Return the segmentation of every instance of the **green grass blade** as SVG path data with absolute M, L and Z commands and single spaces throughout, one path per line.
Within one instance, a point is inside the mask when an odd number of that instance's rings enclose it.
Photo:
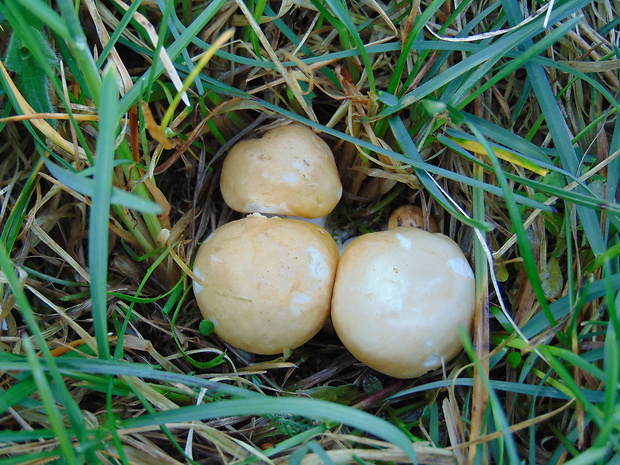
M 559 347 L 547 346 L 546 350 L 554 356 L 554 357 L 561 358 L 584 371 L 599 380 L 603 381 L 608 375 L 605 371 L 599 368 L 594 364 L 587 362 L 587 353 L 576 354 L 570 350 Z
M 226 2 L 226 0 L 213 0 L 198 16 L 167 49 L 168 55 L 174 61 L 202 30 L 205 26 L 222 7 Z M 145 89 L 161 75 L 164 70 L 163 64 L 158 61 L 137 80 L 134 85 L 119 101 L 117 118 L 119 119 L 127 112 L 130 107 L 142 99 Z
M 569 76 L 573 76 L 587 83 L 595 89 L 616 111 L 620 111 L 620 102 L 593 76 L 578 70 L 560 61 L 554 60 L 540 56 L 532 57 L 531 62 L 538 64 L 546 68 L 554 68 L 565 73 Z
M 328 428 L 326 424 L 321 424 L 300 433 L 292 437 L 285 439 L 272 447 L 264 451 L 264 454 L 268 457 L 272 457 L 283 452 L 308 441 L 327 430 Z M 252 463 L 257 460 L 254 458 L 246 461 L 245 463 Z
M 54 463 L 50 461 L 58 458 L 59 454 L 56 450 L 50 450 L 52 451 L 39 452 L 28 454 L 26 454 L 15 457 L 0 459 L 0 465 L 22 465 L 26 463 Z
M 611 447 L 604 447 L 594 448 L 587 450 L 579 454 L 579 455 L 568 461 L 564 462 L 564 465 L 591 465 L 597 463 L 604 459 L 609 455 Z M 605 462 L 609 465 L 611 462 Z
M 67 389 L 48 347 L 47 342 L 40 329 L 32 308 L 15 272 L 9 256 L 4 246 L 0 244 L 0 269 L 13 293 L 21 315 L 25 322 L 31 335 L 37 341 L 42 358 L 37 358 L 37 370 L 42 371 L 40 366 L 46 366 L 54 383 L 58 402 L 63 405 L 80 444 L 86 442 L 84 421 L 79 407 Z M 31 372 L 33 368 L 30 362 L 22 359 L 23 363 L 20 371 Z M 15 355 L 0 352 L 0 359 L 6 356 L 10 359 L 15 359 Z M 8 366 L 2 365 L 3 369 L 9 370 Z
M 429 95 L 463 75 L 479 68 L 483 65 L 487 66 L 488 68 L 502 58 L 512 49 L 518 44 L 532 36 L 534 32 L 530 26 L 501 38 L 495 43 L 493 47 L 482 47 L 477 51 L 462 61 L 452 66 L 447 70 L 427 81 L 416 88 L 399 99 L 398 103 L 385 109 L 378 114 L 376 119 L 381 119 L 402 110 L 407 107 Z M 446 96 L 446 103 L 453 100 L 451 96 Z
M 0 430 L 0 441 L 5 442 L 20 442 L 32 440 L 47 439 L 53 439 L 55 436 L 55 431 L 48 429 L 38 429 L 36 430 L 10 431 L 6 431 Z
M 356 46 L 365 68 L 368 78 L 368 82 L 371 92 L 376 93 L 376 86 L 372 63 L 356 27 L 352 20 L 346 4 L 343 0 L 325 0 L 327 4 L 331 9 L 335 15 L 335 19 L 338 23 L 343 24 Z
M 516 444 L 509 427 L 509 423 L 500 401 L 489 380 L 481 366 L 480 360 L 476 357 L 474 348 L 466 333 L 464 331 L 462 335 L 465 351 L 478 368 L 478 374 L 488 394 L 490 410 L 495 424 L 495 429 L 502 432 L 501 441 L 497 440 L 499 449 L 502 450 L 501 456 L 503 461 L 503 454 L 506 454 L 506 463 L 512 464 L 516 464 L 520 463 L 519 457 Z
M 310 442 L 294 451 L 291 455 L 289 461 L 289 465 L 301 465 L 303 462 L 303 457 L 309 452 L 314 453 L 323 465 L 336 465 L 331 459 L 328 455 L 324 448 L 323 448 L 318 444 L 314 441 L 310 441 Z M 361 465 L 365 465 L 367 463 L 358 458 L 357 462 Z
M 134 376 L 139 378 L 155 380 L 161 383 L 179 383 L 195 388 L 205 388 L 218 394 L 243 398 L 258 398 L 263 395 L 247 389 L 206 380 L 195 376 L 179 374 L 161 370 L 154 366 L 140 363 L 119 362 L 111 360 L 62 357 L 49 362 L 43 358 L 41 362 L 43 369 L 51 372 L 55 371 L 69 377 L 75 372 L 103 375 Z M 0 352 L 0 359 L 3 369 L 29 372 L 29 366 L 23 357 L 8 353 Z
M 108 42 L 100 54 L 96 62 L 96 67 L 101 70 L 110 53 L 117 43 L 130 22 L 134 14 L 138 9 L 142 2 L 140 1 L 136 1 L 131 3 L 128 10 L 124 12 L 122 17 L 118 25 L 112 33 Z
M 577 187 L 582 186 L 587 192 L 575 192 L 575 190 L 566 189 L 547 183 L 533 180 L 513 173 L 505 172 L 505 177 L 516 184 L 533 188 L 536 192 L 543 193 L 574 204 L 585 206 L 594 210 L 606 211 L 612 215 L 620 214 L 620 204 L 602 200 L 580 181 L 577 181 Z M 474 164 L 484 166 L 488 171 L 493 171 L 492 167 L 486 164 L 449 138 L 441 134 L 437 140 L 457 153 L 471 161 Z M 598 262 L 603 260 L 606 255 L 612 256 L 615 252 L 610 249 L 608 251 L 598 256 L 596 261 L 594 267 L 598 267 Z M 552 171 L 556 173 L 560 173 L 571 179 L 574 177 L 571 174 L 561 169 L 553 167 Z M 515 197 L 516 202 L 520 204 L 527 205 L 523 200 L 522 196 L 517 194 Z M 553 207 L 547 205 L 545 210 L 552 211 Z M 538 162 L 540 166 L 551 166 Z M 610 221 L 615 222 L 613 215 Z M 530 158 L 529 163 L 535 163 Z
M 96 191 L 96 180 L 84 176 L 85 170 L 80 174 L 73 173 L 68 170 L 61 168 L 50 161 L 46 161 L 45 165 L 52 175 L 63 184 L 73 190 L 86 196 L 93 197 Z M 162 211 L 161 206 L 154 202 L 145 198 L 116 187 L 111 187 L 110 204 L 133 210 L 138 212 L 150 214 L 158 214 Z
M 32 376 L 25 377 L 16 384 L 5 390 L 3 390 L 0 396 L 0 414 L 4 414 L 9 408 L 11 408 L 25 400 L 37 390 L 37 384 Z
M 520 253 L 523 259 L 523 265 L 529 278 L 534 292 L 549 323 L 553 326 L 556 322 L 550 308 L 543 290 L 534 255 L 521 216 L 520 212 L 515 201 L 513 193 L 509 186 L 505 175 L 498 160 L 488 142 L 472 121 L 467 121 L 467 125 L 478 139 L 485 149 L 494 169 L 498 183 L 502 190 L 504 195 L 504 199 L 516 234 Z
M 185 27 L 181 22 L 173 8 L 169 13 L 170 15 L 168 22 L 168 27 L 175 39 L 178 39 Z M 194 70 L 194 64 L 192 60 L 191 56 L 188 50 L 184 49 L 181 54 L 186 65 L 190 73 Z M 203 95 L 205 91 L 200 80 L 196 80 L 196 90 L 199 95 Z M 160 0 L 159 7 L 160 5 L 160 10 L 164 10 L 166 8 L 163 8 Z
M 117 84 L 117 75 L 113 67 L 109 67 L 104 71 L 102 89 L 106 97 L 102 102 L 99 109 L 100 121 L 96 152 L 95 173 L 93 179 L 94 188 L 90 218 L 88 248 L 88 258 L 91 280 L 90 285 L 94 326 L 99 356 L 104 359 L 109 359 L 110 353 L 108 339 L 107 312 L 108 241 L 108 228 L 111 204 L 115 138 L 118 129 L 117 108 L 118 95 Z
M 550 169 L 554 166 L 550 157 L 549 149 L 546 151 L 524 138 L 519 136 L 510 130 L 467 112 L 462 111 L 469 121 L 474 123 L 485 137 L 502 145 L 510 148 L 536 161 L 543 166 Z M 455 135 L 458 137 L 467 137 L 467 133 L 450 128 L 446 132 L 447 135 Z
M 541 397 L 565 400 L 572 398 L 555 387 L 549 386 L 528 384 L 524 382 L 513 382 L 491 379 L 489 382 L 494 391 L 500 391 L 509 392 L 526 396 Z M 457 379 L 445 381 L 438 381 L 427 383 L 408 389 L 404 390 L 393 396 L 389 399 L 396 399 L 427 391 L 439 389 L 445 389 L 451 386 L 458 386 L 469 387 L 473 386 L 473 378 L 457 378 Z M 584 395 L 589 402 L 596 403 L 604 401 L 604 394 L 598 391 L 587 389 L 583 389 Z
M 571 372 L 556 358 L 552 354 L 550 350 L 543 346 L 538 346 L 541 353 L 545 355 L 545 358 L 549 364 L 570 391 L 574 397 L 583 407 L 585 411 L 596 425 L 601 428 L 603 424 L 603 419 L 601 413 L 597 407 L 585 397 L 581 387 L 575 381 Z
M 507 155 L 512 155 L 501 157 L 505 160 L 525 168 L 535 173 L 538 173 L 543 176 L 549 171 L 557 169 L 548 161 L 543 160 L 532 154 L 539 153 L 538 151 L 531 151 L 527 154 L 517 151 L 514 145 L 510 144 L 499 144 L 489 143 L 493 148 L 497 149 Z M 469 148 L 470 143 L 474 147 L 478 145 L 475 142 L 475 138 L 464 132 L 453 129 L 449 129 L 445 131 L 449 138 L 463 148 L 467 150 L 473 150 Z M 442 134 L 436 139 L 441 142 L 446 142 L 446 137 Z M 487 138 L 496 134 L 481 131 Z M 515 136 L 515 139 L 520 139 L 519 137 Z M 451 145 L 451 148 L 456 148 L 455 146 Z M 527 144 L 521 144 L 522 147 Z
M 33 193 L 36 187 L 38 177 L 38 173 L 44 163 L 40 159 L 34 166 L 30 174 L 19 195 L 18 199 L 5 222 L 0 233 L 0 245 L 7 250 L 12 250 L 16 240 L 21 230 L 30 200 Z
M 424 26 L 442 6 L 445 2 L 442 0 L 436 0 L 427 5 L 414 23 L 405 40 L 401 47 L 402 52 L 398 59 L 387 87 L 386 92 L 393 95 L 402 94 L 407 88 L 406 84 L 403 89 L 399 89 L 399 82 L 402 77 L 403 73 L 411 52 L 414 50 L 421 51 L 416 42 L 421 35 L 422 30 Z
M 495 195 L 501 196 L 503 193 L 501 188 L 487 183 L 483 183 L 477 180 L 453 171 L 448 170 L 419 160 L 413 159 L 395 151 L 373 144 L 366 140 L 360 139 L 334 129 L 311 121 L 300 116 L 263 100 L 256 99 L 255 102 L 270 111 L 272 111 L 314 128 L 341 140 L 353 143 L 372 152 L 380 153 L 394 159 L 405 163 L 415 168 L 468 186 L 480 188 Z M 553 208 L 538 201 L 519 195 L 514 195 L 515 199 L 517 203 L 530 207 L 540 209 L 544 211 L 552 211 Z M 475 221 L 472 223 L 484 229 L 483 224 L 479 226 Z
M 56 399 L 54 398 L 53 389 L 43 371 L 38 357 L 30 339 L 25 336 L 22 341 L 32 372 L 33 378 L 37 386 L 37 391 L 41 399 L 54 434 L 58 441 L 62 455 L 66 463 L 78 465 L 79 461 L 71 441 L 69 437 L 69 433 L 65 427 L 61 412 L 56 404 Z
M 572 138 L 563 119 L 557 117 L 561 112 L 544 69 L 536 63 L 529 61 L 525 65 L 530 80 L 531 80 L 538 103 L 543 113 L 558 153 L 564 167 L 574 175 L 578 175 L 580 161 L 573 145 Z M 577 210 L 585 233 L 593 252 L 597 255 L 604 252 L 606 248 L 601 232 L 600 222 L 593 210 L 578 206 Z M 508 0 L 503 0 L 504 9 L 511 25 L 517 24 L 524 19 L 521 12 L 516 3 Z M 554 12 L 553 21 L 558 20 L 556 15 L 571 14 L 583 6 L 580 1 L 569 1 Z M 534 46 L 532 39 L 528 39 L 519 46 L 522 51 Z
M 190 421 L 250 415 L 296 415 L 323 421 L 327 420 L 333 422 L 345 424 L 367 432 L 400 447 L 414 463 L 417 463 L 414 450 L 412 444 L 407 436 L 395 426 L 371 414 L 342 405 L 320 400 L 300 398 L 271 398 L 265 397 L 258 399 L 245 399 L 225 401 L 214 403 L 184 407 L 174 410 L 164 411 L 124 421 L 122 426 L 128 428 L 167 424 Z
M 620 273 L 615 273 L 607 278 L 608 283 L 604 280 L 595 281 L 591 283 L 587 282 L 580 288 L 577 294 L 580 296 L 580 301 L 575 305 L 571 305 L 571 296 L 564 296 L 558 299 L 550 305 L 553 316 L 557 320 L 565 317 L 574 311 L 579 311 L 584 304 L 605 296 L 607 292 L 607 286 L 610 285 L 615 293 L 620 292 Z M 523 334 L 528 338 L 532 338 L 544 332 L 549 328 L 546 316 L 540 313 L 533 316 L 522 328 Z
M 445 191 L 430 175 L 427 171 L 414 167 L 414 170 L 420 182 L 433 197 L 453 216 L 468 225 L 484 231 L 492 230 L 492 226 L 484 221 L 473 219 L 457 209 L 449 198 L 445 195 Z M 400 118 L 394 117 L 389 119 L 389 123 L 396 140 L 409 160 L 416 161 L 420 163 L 424 163 L 404 124 Z
M 609 279 L 611 265 L 608 262 L 604 268 L 604 272 L 606 284 L 606 298 L 610 319 L 606 334 L 604 349 L 605 389 L 605 402 L 602 407 L 603 411 L 604 424 L 594 444 L 594 447 L 602 447 L 613 442 L 614 438 L 614 432 L 618 434 L 618 416 L 620 413 L 620 406 L 618 388 L 620 381 L 620 354 L 618 334 L 618 330 L 620 326 L 620 317 L 618 313 L 620 301 L 620 293 L 614 293 Z
M 462 84 L 462 89 L 459 93 L 452 97 L 450 101 L 455 107 L 460 109 L 465 107 L 500 81 L 512 74 L 519 68 L 541 53 L 553 46 L 556 42 L 560 40 L 581 20 L 578 16 L 558 27 L 526 49 L 514 59 L 493 74 L 491 78 L 476 86 L 490 70 L 478 70 L 474 73 Z M 471 89 L 476 89 L 472 93 Z
M 606 191 L 607 199 L 613 201 L 620 202 L 620 158 L 617 158 L 611 162 L 608 168 L 608 175 Z M 620 149 L 620 118 L 617 117 L 613 128 L 613 136 L 610 145 L 609 153 L 617 153 Z

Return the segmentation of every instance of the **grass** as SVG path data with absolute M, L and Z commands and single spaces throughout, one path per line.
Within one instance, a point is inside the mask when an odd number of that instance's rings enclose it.
M 0 0 L 2 59 L 0 69 L 0 323 L 0 463 L 237 463 L 619 464 L 620 292 L 620 152 L 617 5 L 610 1 L 563 0 L 547 4 L 520 2 L 352 2 L 312 0 L 305 3 L 217 0 L 98 1 Z M 334 235 L 379 230 L 391 210 L 405 203 L 421 204 L 468 255 L 476 272 L 477 311 L 471 334 L 464 334 L 464 352 L 444 368 L 412 380 L 396 380 L 370 370 L 355 361 L 335 338 L 323 333 L 285 358 L 252 356 L 202 332 L 187 272 L 200 241 L 214 228 L 238 216 L 222 202 L 217 186 L 219 168 L 231 141 L 282 118 L 312 126 L 333 147 L 346 193 L 330 221 Z

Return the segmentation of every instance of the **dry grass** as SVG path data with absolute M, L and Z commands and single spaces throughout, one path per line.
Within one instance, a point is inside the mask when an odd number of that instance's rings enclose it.
M 124 26 L 126 3 L 89 0 L 80 3 L 79 23 L 95 63 L 105 48 L 121 98 L 98 93 L 84 56 L 72 47 L 71 14 L 63 10 L 69 37 L 44 20 L 57 61 L 50 64 L 54 80 L 39 72 L 18 79 L 15 67 L 2 70 L 0 137 L 0 240 L 13 266 L 3 265 L 0 340 L 0 411 L 2 463 L 187 463 L 408 463 L 411 458 L 389 440 L 391 432 L 383 423 L 365 430 L 356 410 L 348 427 L 337 417 L 318 422 L 302 405 L 288 417 L 274 399 L 311 398 L 347 404 L 395 426 L 414 443 L 419 463 L 525 463 L 618 463 L 617 370 L 618 353 L 614 299 L 618 292 L 618 204 L 614 198 L 619 175 L 617 120 L 618 71 L 618 29 L 611 26 L 620 5 L 609 0 L 585 5 L 574 2 L 555 7 L 563 24 L 582 14 L 563 31 L 560 23 L 530 33 L 536 44 L 550 39 L 550 45 L 513 68 L 522 53 L 508 40 L 531 23 L 513 31 L 510 11 L 486 2 L 445 3 L 349 2 L 348 21 L 338 17 L 344 4 L 335 1 L 269 3 L 276 13 L 263 9 L 265 2 L 225 1 L 189 42 L 179 36 L 205 9 L 201 2 L 145 2 Z M 199 332 L 200 318 L 186 272 L 201 240 L 216 227 L 240 216 L 223 203 L 218 188 L 219 169 L 230 143 L 290 118 L 315 127 L 333 149 L 346 193 L 331 220 L 332 231 L 341 237 L 382 228 L 390 211 L 405 203 L 417 203 L 437 221 L 440 230 L 458 242 L 477 268 L 478 309 L 470 347 L 444 368 L 413 380 L 394 380 L 359 364 L 330 333 L 323 333 L 285 358 L 253 356 Z M 93 194 L 85 181 L 101 152 L 102 139 L 109 142 L 114 186 L 161 208 L 161 214 L 115 206 L 109 217 L 109 230 L 92 231 Z M 188 79 L 188 57 L 194 62 L 232 27 L 236 28 L 186 91 L 191 106 L 175 100 L 175 83 Z M 5 16 L 0 44 L 20 25 L 8 2 L 0 2 Z M 533 163 L 499 151 L 490 154 L 475 129 Z M 93 244 L 108 250 L 104 272 L 89 260 Z M 60 177 L 42 162 L 42 156 L 66 172 L 83 173 L 82 178 Z M 90 293 L 94 275 L 106 282 L 103 301 Z M 461 74 L 449 74 L 485 50 L 488 56 Z M 108 128 L 102 121 L 115 115 L 123 137 Z M 28 321 L 28 305 L 44 339 L 38 339 Z M 73 405 L 67 404 L 53 372 L 61 377 Z M 28 86 L 44 87 L 51 107 Z M 170 57 L 152 52 L 162 39 Z M 45 70 L 31 48 L 27 60 Z M 433 111 L 437 98 L 447 105 Z M 167 428 L 157 423 L 170 414 Z M 581 175 L 581 189 L 570 184 Z M 101 112 L 107 98 L 112 109 Z

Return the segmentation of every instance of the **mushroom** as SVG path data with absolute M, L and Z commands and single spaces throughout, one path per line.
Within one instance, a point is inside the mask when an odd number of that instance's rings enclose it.
M 333 284 L 339 255 L 335 242 L 329 233 L 319 226 L 299 220 L 274 217 L 268 218 L 259 214 L 252 214 L 242 219 L 228 223 L 215 230 L 200 247 L 194 265 L 194 292 L 203 317 L 213 322 L 215 333 L 229 344 L 249 352 L 266 355 L 276 354 L 302 345 L 318 332 L 328 318 Z
M 458 245 L 447 236 L 409 227 L 397 227 L 393 229 L 366 234 L 355 239 L 346 249 L 340 259 L 332 299 L 331 316 L 334 328 L 345 347 L 360 361 L 379 372 L 398 378 L 412 378 L 437 368 L 457 354 L 461 348 L 460 327 L 469 329 L 473 317 L 475 288 L 473 271 Z
M 401 226 L 406 226 L 424 229 L 432 233 L 438 232 L 437 224 L 431 216 L 425 215 L 423 210 L 421 207 L 413 205 L 402 205 L 393 211 L 389 218 L 388 225 L 388 229 L 392 229 Z
M 426 215 L 421 207 L 413 205 L 402 205 L 394 210 L 390 216 L 387 225 L 383 225 L 388 229 L 392 229 L 403 226 L 423 229 L 432 233 L 438 233 L 437 223 L 432 216 Z M 357 235 L 348 237 L 343 241 L 337 242 L 340 254 L 341 256 L 347 246 L 360 236 Z
M 327 144 L 308 127 L 298 124 L 290 124 L 269 130 L 259 139 L 243 140 L 234 145 L 224 161 L 220 181 L 220 188 L 225 202 L 231 209 L 244 213 L 259 213 L 315 218 L 323 217 L 334 209 L 342 194 L 342 186 L 332 152 Z

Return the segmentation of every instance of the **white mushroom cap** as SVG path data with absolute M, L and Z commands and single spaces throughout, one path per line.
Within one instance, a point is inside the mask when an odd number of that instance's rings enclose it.
M 311 130 L 305 126 L 297 124 L 291 124 L 270 130 L 262 138 L 239 141 L 229 152 L 222 167 L 220 186 L 223 197 L 228 206 L 234 210 L 245 213 L 259 212 L 310 218 L 318 218 L 328 214 L 334 209 L 342 194 L 342 186 L 332 152 L 327 144 Z
M 257 213 L 243 219 L 231 222 L 215 230 L 199 249 L 193 271 L 201 282 L 194 282 L 194 292 L 203 317 L 214 322 L 214 332 L 231 345 L 250 352 L 267 355 L 281 353 L 286 349 L 293 349 L 305 343 L 320 330 L 329 316 L 331 294 L 339 255 L 335 242 L 329 233 L 319 226 L 299 220 L 279 218 L 267 218 Z
M 411 378 L 437 368 L 461 350 L 460 327 L 469 328 L 473 317 L 475 297 L 474 273 L 457 244 L 443 234 L 432 234 L 423 230 L 409 227 L 399 227 L 390 230 L 366 234 L 357 238 L 345 250 L 339 262 L 332 300 L 332 319 L 335 330 L 343 343 L 354 356 L 373 369 L 397 378 Z

